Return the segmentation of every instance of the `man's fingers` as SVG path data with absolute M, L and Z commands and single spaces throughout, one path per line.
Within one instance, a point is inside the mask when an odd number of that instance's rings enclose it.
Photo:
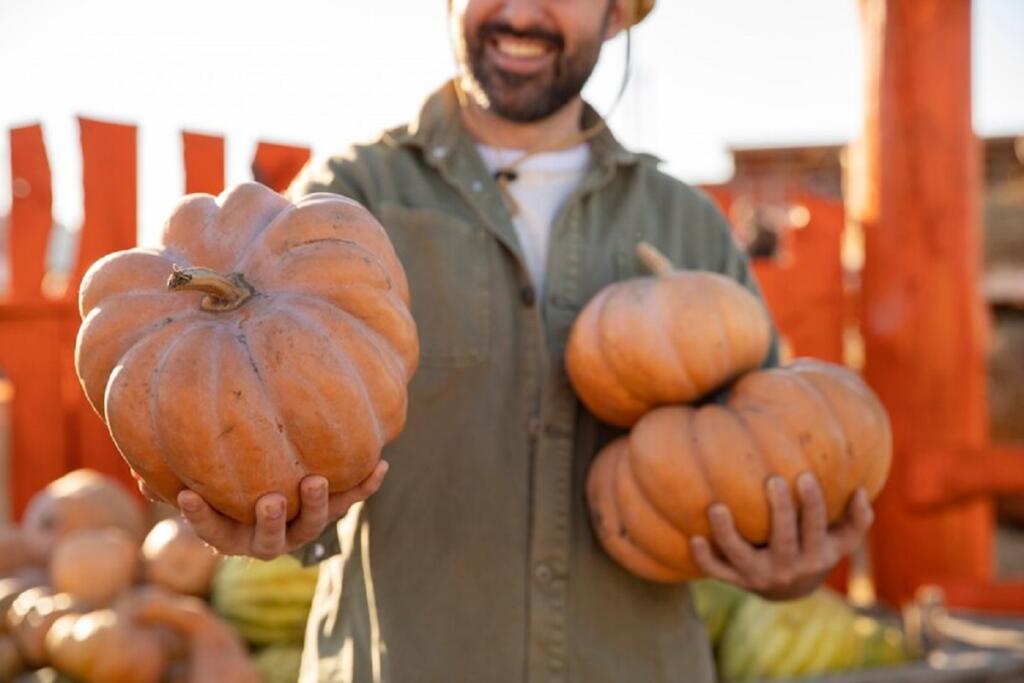
M 767 482 L 768 498 L 771 510 L 771 531 L 770 548 L 773 560 L 777 566 L 791 566 L 798 558 L 800 549 L 799 545 L 796 509 L 786 481 L 782 477 L 774 476 Z
M 183 515 L 190 526 L 201 539 L 219 551 L 226 554 L 241 554 L 246 550 L 239 542 L 236 523 L 221 515 L 211 508 L 202 497 L 193 491 L 187 489 L 180 492 L 177 498 L 178 505 Z
M 261 559 L 271 559 L 316 539 L 329 522 L 342 516 L 354 503 L 364 500 L 378 490 L 388 469 L 388 463 L 380 461 L 374 470 L 365 480 L 349 491 L 328 495 L 328 481 L 323 476 L 314 475 L 305 477 L 300 484 L 300 496 L 301 504 L 299 516 L 289 525 L 287 521 L 287 500 L 279 493 L 267 493 L 256 502 L 256 523 L 252 526 L 240 524 L 216 512 L 195 492 L 188 490 L 182 491 L 178 498 L 179 507 L 198 536 L 218 550 L 227 554 L 245 554 Z
M 261 559 L 272 559 L 286 551 L 286 500 L 283 495 L 276 493 L 269 493 L 262 496 L 256 503 L 256 524 L 252 534 L 252 538 L 248 555 Z
M 376 492 L 380 487 L 389 468 L 389 464 L 382 459 L 371 474 L 361 483 L 349 491 L 341 492 L 330 495 L 328 505 L 328 520 L 335 520 L 345 515 L 348 510 L 353 504 L 365 500 Z
M 801 551 L 804 556 L 818 557 L 824 549 L 827 535 L 828 520 L 824 497 L 816 478 L 811 473 L 805 472 L 797 478 L 797 488 L 801 503 L 800 515 L 801 527 Z
M 874 520 L 874 513 L 866 492 L 862 489 L 858 489 L 852 499 L 843 521 L 832 532 L 832 536 L 837 544 L 840 554 L 845 555 L 853 552 L 863 541 Z
M 286 537 L 288 548 L 296 548 L 316 539 L 321 533 L 328 523 L 328 483 L 325 477 L 319 476 L 306 476 L 300 484 L 301 507 L 299 516 L 288 525 Z
M 707 539 L 699 536 L 692 536 L 690 540 L 691 557 L 696 565 L 706 576 L 728 582 L 744 588 L 749 588 L 748 584 L 738 572 L 715 556 Z
M 727 561 L 743 576 L 748 576 L 757 572 L 757 551 L 736 530 L 730 511 L 725 505 L 719 503 L 711 506 L 708 515 L 714 542 Z

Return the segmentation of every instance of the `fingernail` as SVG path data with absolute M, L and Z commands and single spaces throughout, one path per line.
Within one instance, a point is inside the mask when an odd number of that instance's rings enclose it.
M 723 504 L 717 503 L 712 505 L 709 511 L 709 514 L 715 517 L 723 520 L 728 517 L 729 513 L 728 508 Z
M 380 460 L 381 476 L 382 476 L 387 473 L 390 467 L 390 464 L 386 461 L 382 460 L 381 462 Z
M 695 549 L 701 549 L 707 545 L 707 541 L 701 536 L 693 536 L 690 538 L 691 546 Z
M 181 508 L 187 512 L 195 512 L 199 511 L 201 504 L 197 495 L 189 491 L 184 491 L 178 494 L 178 503 Z
M 779 476 L 772 476 L 768 482 L 772 492 L 778 495 L 787 492 L 787 485 L 784 479 Z
M 319 476 L 314 483 L 308 488 L 308 496 L 314 500 L 320 500 L 327 495 L 328 485 L 327 480 Z
M 802 492 L 809 492 L 815 487 L 815 478 L 813 474 L 809 472 L 804 472 L 799 477 L 797 482 Z
M 283 514 L 284 508 L 283 504 L 275 502 L 276 503 L 269 503 L 265 504 L 263 509 L 265 517 L 269 519 L 277 519 Z

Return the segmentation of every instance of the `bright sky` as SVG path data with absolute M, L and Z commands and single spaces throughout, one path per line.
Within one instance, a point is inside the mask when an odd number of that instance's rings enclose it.
M 176 0 L 170 4 L 131 0 L 0 0 L 0 128 L 43 122 L 55 184 L 55 212 L 59 221 L 74 227 L 81 221 L 80 166 L 75 115 L 140 124 L 140 231 L 144 242 L 153 242 L 166 213 L 183 190 L 180 131 L 184 128 L 227 135 L 228 184 L 248 179 L 248 165 L 257 139 L 311 145 L 316 153 L 331 153 L 412 117 L 425 95 L 453 72 L 442 0 L 290 0 Z M 691 182 L 724 180 L 731 174 L 727 145 L 770 145 L 845 141 L 858 133 L 862 75 L 856 0 L 661 0 L 654 14 L 635 31 L 633 81 L 625 100 L 612 118 L 612 128 L 627 145 L 654 152 L 666 160 L 668 170 Z M 1020 85 L 1024 64 L 1024 0 L 975 0 L 975 124 L 982 135 L 1024 133 L 1024 99 Z M 586 94 L 601 112 L 608 108 L 620 77 L 623 43 L 609 43 Z M 11 198 L 6 134 L 0 137 L 0 214 L 6 213 Z

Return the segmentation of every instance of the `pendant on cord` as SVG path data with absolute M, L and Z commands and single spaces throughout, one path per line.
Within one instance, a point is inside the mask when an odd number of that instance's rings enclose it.
M 508 168 L 499 169 L 494 172 L 494 178 L 504 200 L 510 215 L 513 217 L 519 215 L 520 209 L 516 201 L 509 188 L 509 183 L 518 179 L 518 173 L 514 169 Z

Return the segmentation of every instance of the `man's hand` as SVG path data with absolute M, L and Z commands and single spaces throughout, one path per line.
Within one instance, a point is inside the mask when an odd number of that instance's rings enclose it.
M 842 557 L 856 549 L 863 540 L 873 521 L 873 510 L 864 489 L 857 490 L 843 519 L 829 530 L 824 497 L 816 478 L 809 472 L 797 478 L 797 490 L 801 502 L 798 522 L 796 507 L 785 482 L 781 477 L 773 477 L 765 484 L 772 513 L 771 534 L 768 546 L 762 549 L 752 546 L 736 531 L 730 511 L 724 504 L 711 505 L 708 514 L 714 543 L 721 556 L 714 553 L 707 539 L 697 536 L 691 538 L 690 545 L 693 558 L 698 567 L 708 576 L 729 582 L 773 600 L 793 599 L 808 594 L 821 584 L 827 574 Z
M 280 493 L 268 493 L 259 498 L 255 507 L 256 521 L 254 525 L 242 524 L 217 512 L 196 492 L 186 489 L 178 494 L 177 503 L 187 521 L 199 537 L 223 555 L 243 555 L 268 560 L 297 549 L 319 537 L 328 524 L 342 517 L 352 505 L 366 499 L 378 490 L 390 465 L 382 459 L 373 472 L 354 489 L 328 495 L 328 483 L 324 477 L 317 475 L 306 476 L 300 483 L 300 513 L 290 523 L 285 520 L 286 498 Z M 140 490 L 148 497 L 154 499 L 152 492 L 138 479 Z

